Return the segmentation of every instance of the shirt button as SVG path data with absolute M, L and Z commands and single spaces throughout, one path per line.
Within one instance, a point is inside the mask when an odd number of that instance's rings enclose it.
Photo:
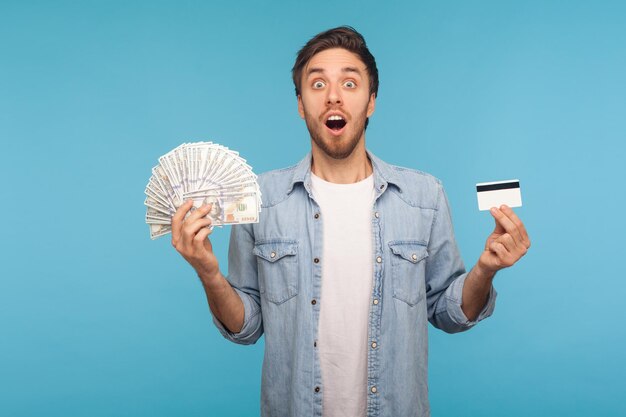
M 411 255 L 412 260 L 416 261 L 417 260 L 417 256 L 415 253 Z
M 376 218 L 379 218 L 380 214 L 379 216 L 379 212 L 375 212 L 374 215 Z
M 315 213 L 314 218 L 317 219 L 321 216 L 320 215 L 319 213 Z
M 377 389 L 375 386 L 371 388 L 371 392 L 374 393 L 378 392 L 377 391 Z
M 276 257 L 276 253 L 275 252 L 271 252 L 270 256 L 271 258 L 275 258 Z
M 316 301 L 314 298 L 311 302 L 312 305 L 316 305 Z
M 377 343 L 375 341 L 371 343 L 371 346 L 374 350 L 377 346 Z
M 378 305 L 379 304 L 379 300 L 378 299 L 374 299 L 373 302 L 374 305 Z
M 320 392 L 320 387 L 318 386 L 315 387 L 315 392 L 318 393 Z
M 319 258 L 314 258 L 314 263 L 317 263 L 315 264 L 319 263 L 320 259 L 319 261 Z
M 378 256 L 376 259 L 377 263 L 382 263 L 382 257 Z
M 314 341 L 314 347 L 317 347 L 317 341 Z
M 380 187 L 381 190 L 383 190 L 385 186 L 383 183 Z

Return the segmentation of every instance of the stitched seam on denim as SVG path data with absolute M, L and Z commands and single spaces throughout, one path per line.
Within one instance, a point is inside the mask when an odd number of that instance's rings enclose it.
M 454 298 L 447 295 L 443 295 L 445 299 L 454 303 L 454 304 L 461 305 L 461 302 L 458 300 L 457 300 Z
M 392 298 L 393 298 L 410 306 L 413 307 L 421 303 L 421 301 L 425 300 L 426 298 L 426 294 L 425 292 L 420 294 L 416 302 L 414 303 L 408 301 L 402 298 L 401 298 L 395 294 L 392 294 Z
M 261 207 L 264 208 L 271 208 L 283 202 L 289 198 L 292 194 L 295 189 L 295 185 L 296 186 L 300 185 L 303 186 L 303 182 L 296 182 L 294 185 L 294 189 L 291 193 L 287 194 L 287 193 L 282 194 L 282 191 L 281 194 L 281 199 L 272 201 L 265 204 L 262 203 Z
M 280 238 L 272 238 L 268 239 L 259 239 L 254 242 L 255 246 L 259 245 L 268 244 L 278 243 L 291 244 L 298 245 L 298 240 L 294 239 Z
M 253 227 L 254 229 L 254 224 L 242 224 L 240 225 L 235 225 L 233 226 L 241 227 L 240 231 L 241 230 L 254 240 L 254 232 Z
M 435 224 L 437 217 L 439 213 L 439 206 L 443 189 L 440 183 L 438 189 L 437 202 L 439 203 L 437 207 L 433 216 L 433 220 L 431 224 L 431 234 Z
M 437 210 L 437 208 L 424 206 L 418 202 L 414 202 L 404 197 L 410 193 L 402 193 L 398 191 L 397 192 L 394 186 L 394 188 L 388 187 L 386 191 L 392 192 L 405 203 L 409 206 L 413 208 L 419 208 L 425 210 Z
M 420 240 L 413 240 L 409 239 L 407 240 L 397 240 L 389 241 L 388 245 L 390 246 L 397 245 L 406 245 L 408 244 L 422 246 L 426 247 L 428 243 Z
M 390 191 L 392 192 L 397 196 L 404 202 L 411 207 L 415 208 L 419 208 L 425 210 L 437 210 L 437 208 L 430 207 L 426 207 L 416 202 L 411 201 L 404 197 L 409 193 L 401 193 L 391 189 L 392 188 L 386 188 L 388 189 L 384 191 Z
M 265 180 L 265 178 L 270 178 L 280 174 L 285 174 L 283 173 L 290 171 L 294 171 L 298 167 L 299 163 L 298 163 L 291 166 L 283 168 L 273 170 L 262 173 L 259 177 L 259 179 Z M 261 196 L 262 203 L 261 206 L 263 208 L 268 208 L 273 206 L 279 203 L 285 199 L 289 195 L 281 191 L 281 196 L 285 197 L 278 201 L 274 201 L 265 203 L 263 203 L 263 196 Z M 289 180 L 288 185 L 293 185 L 293 176 Z
M 410 172 L 421 175 L 434 180 L 439 184 L 441 183 L 441 180 L 431 174 L 418 170 L 399 166 L 393 165 L 391 165 L 392 169 L 393 169 L 397 171 L 403 171 Z
M 431 174 L 419 170 L 393 165 L 389 165 L 392 171 L 407 172 L 411 173 L 433 180 L 435 184 L 441 186 L 441 180 L 440 180 Z M 404 201 L 408 204 L 413 207 L 418 207 L 424 209 L 434 209 L 431 207 L 425 207 L 416 202 L 411 201 L 407 200 L 404 196 L 410 193 L 397 192 L 397 195 Z M 398 183 L 407 182 L 399 180 L 391 183 L 395 183 L 394 184 Z M 396 185 L 396 187 L 401 188 Z
M 244 323 L 242 327 L 242 329 L 255 317 L 261 312 L 261 308 L 254 303 L 253 302 L 254 306 L 255 306 L 253 311 L 251 312 L 249 317 L 248 320 L 244 321 Z
M 465 329 L 472 327 L 476 324 L 476 322 L 468 320 L 467 317 L 465 322 L 459 321 L 457 321 L 455 317 L 452 316 L 454 315 L 449 314 L 447 309 L 443 309 L 439 311 L 435 311 L 435 315 L 438 316 L 442 314 L 443 313 L 448 313 L 448 317 L 453 320 L 456 324 L 462 328 L 467 328 Z

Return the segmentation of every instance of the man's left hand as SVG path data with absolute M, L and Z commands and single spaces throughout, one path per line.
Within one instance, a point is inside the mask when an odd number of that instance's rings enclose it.
M 530 240 L 526 230 L 522 222 L 510 207 L 503 205 L 498 208 L 493 207 L 490 211 L 495 220 L 496 224 L 495 229 L 488 238 L 485 247 L 478 261 L 478 267 L 489 274 L 494 274 L 499 270 L 511 266 L 517 262 L 521 257 L 525 255 L 530 247 Z

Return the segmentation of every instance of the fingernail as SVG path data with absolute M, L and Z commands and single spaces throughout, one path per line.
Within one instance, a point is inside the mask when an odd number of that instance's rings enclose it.
M 490 210 L 492 214 L 497 214 L 498 210 L 496 207 L 492 207 Z

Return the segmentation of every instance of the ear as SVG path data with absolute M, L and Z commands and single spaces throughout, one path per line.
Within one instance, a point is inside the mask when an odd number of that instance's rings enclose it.
M 374 113 L 375 109 L 376 96 L 373 92 L 370 96 L 370 97 L 367 108 L 367 117 L 369 117 Z
M 300 93 L 297 97 L 298 105 L 298 112 L 301 118 L 304 119 L 305 119 L 304 108 L 301 95 Z

